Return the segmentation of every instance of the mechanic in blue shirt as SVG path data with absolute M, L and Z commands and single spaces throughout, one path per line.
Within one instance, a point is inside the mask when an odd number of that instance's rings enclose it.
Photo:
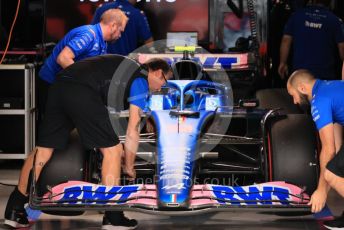
M 135 8 L 128 0 L 116 0 L 116 1 L 109 3 L 104 4 L 95 11 L 94 17 L 91 24 L 95 24 L 100 21 L 103 14 L 106 10 L 116 8 L 120 9 L 125 12 L 129 19 L 129 21 L 124 31 L 119 39 L 114 43 L 109 43 L 107 49 L 108 53 L 116 54 L 120 54 L 125 56 L 129 54 L 137 48 L 140 42 L 147 44 L 153 42 L 152 34 L 151 33 L 147 19 L 144 14 L 140 10 Z
M 113 41 L 118 39 L 126 26 L 128 19 L 124 12 L 118 9 L 112 9 L 103 14 L 103 18 L 98 24 L 92 25 L 85 25 L 74 29 L 67 33 L 64 37 L 54 48 L 51 55 L 46 59 L 44 64 L 40 70 L 39 75 L 40 77 L 38 83 L 38 117 L 39 123 L 43 120 L 49 87 L 55 80 L 55 75 L 59 72 L 75 62 L 89 57 L 105 54 L 108 41 Z
M 343 98 L 344 92 L 344 81 L 337 80 L 331 81 L 327 81 L 316 79 L 312 73 L 307 70 L 301 69 L 294 72 L 288 80 L 287 85 L 288 92 L 293 98 L 295 104 L 311 103 L 311 110 L 313 119 L 319 132 L 322 148 L 320 154 L 320 167 L 321 171 L 318 186 L 311 198 L 310 203 L 312 206 L 312 212 L 317 212 L 321 211 L 325 204 L 330 187 L 334 188 L 340 195 L 344 197 L 344 146 L 342 145 L 343 139 L 344 113 L 344 102 Z M 344 229 L 344 212 L 341 218 L 324 223 L 326 227 L 336 227 L 336 229 Z
M 167 80 L 171 78 L 173 74 L 169 65 L 165 60 L 156 58 L 152 58 L 142 66 L 149 73 L 147 77 L 143 76 L 135 79 L 131 85 L 130 90 L 130 94 L 128 100 L 129 104 L 129 120 L 126 134 L 125 149 L 125 159 L 126 168 L 128 175 L 134 178 L 136 174 L 134 169 L 134 165 L 136 153 L 138 149 L 139 141 L 140 127 L 141 115 L 143 111 L 147 109 L 147 100 L 149 92 L 160 91 L 162 86 L 167 83 Z M 148 122 L 146 126 L 151 126 Z
M 114 9 L 106 11 L 100 23 L 93 25 L 87 25 L 76 28 L 67 33 L 63 39 L 55 46 L 51 55 L 47 59 L 41 69 L 39 74 L 42 79 L 50 84 L 54 82 L 56 74 L 65 68 L 77 61 L 90 57 L 105 54 L 108 42 L 116 40 L 120 37 L 126 26 L 128 19 L 126 15 L 120 10 Z
M 341 20 L 326 8 L 330 5 L 331 0 L 315 0 L 313 4 L 297 11 L 292 15 L 285 26 L 284 35 L 282 39 L 280 50 L 280 64 L 278 69 L 279 75 L 283 78 L 287 77 L 288 71 L 287 63 L 291 45 L 293 46 L 293 66 L 292 70 L 303 69 L 308 69 L 316 78 L 323 79 L 337 79 L 337 74 L 335 73 L 336 53 L 338 48 L 340 57 L 344 61 L 344 26 Z

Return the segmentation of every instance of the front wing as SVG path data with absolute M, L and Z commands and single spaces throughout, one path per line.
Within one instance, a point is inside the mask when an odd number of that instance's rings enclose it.
M 300 187 L 283 182 L 271 182 L 246 186 L 237 186 L 237 187 L 207 184 L 203 185 L 194 185 L 191 191 L 190 197 L 187 208 L 183 207 L 176 202 L 178 194 L 171 194 L 171 202 L 168 204 L 169 208 L 160 209 L 158 204 L 159 197 L 157 191 L 156 185 L 144 185 L 108 186 L 100 185 L 79 181 L 70 181 L 51 188 L 43 197 L 37 197 L 34 192 L 30 197 L 30 206 L 34 209 L 54 211 L 62 211 L 99 210 L 126 210 L 169 215 L 185 215 L 185 213 L 196 214 L 206 212 L 232 211 L 238 209 L 259 211 L 264 212 L 309 212 L 310 208 L 307 204 L 309 201 L 309 197 Z

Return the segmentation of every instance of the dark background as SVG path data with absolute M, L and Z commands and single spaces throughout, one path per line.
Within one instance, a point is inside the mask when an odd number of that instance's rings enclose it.
M 38 44 L 52 42 L 56 42 L 60 39 L 71 29 L 81 25 L 89 23 L 97 6 L 105 0 L 101 0 L 96 3 L 86 0 L 82 2 L 79 0 L 21 0 L 21 7 L 12 37 L 9 50 L 35 50 Z M 207 49 L 209 41 L 209 2 L 211 0 L 177 0 L 173 3 L 169 3 L 163 0 L 159 3 L 154 0 L 148 3 L 141 1 L 135 6 L 143 10 L 147 16 L 155 40 L 166 39 L 166 31 L 198 31 L 200 40 L 200 45 Z M 268 55 L 272 63 L 272 67 L 271 71 L 268 75 L 276 76 L 279 59 L 279 48 L 284 25 L 292 12 L 306 4 L 308 0 L 269 0 L 269 26 Z M 0 0 L 0 49 L 3 50 L 6 44 L 8 35 L 15 13 L 17 4 L 17 0 Z M 339 17 L 344 18 L 344 0 L 335 0 L 332 9 Z M 338 72 L 342 64 L 338 62 Z M 277 81 L 275 85 L 280 85 Z
M 95 3 L 87 0 L 82 1 L 78 0 L 21 0 L 20 10 L 18 16 L 11 39 L 9 50 L 35 50 L 38 44 L 53 42 L 58 42 L 67 32 L 73 28 L 90 23 L 94 13 L 99 4 L 104 3 L 104 0 L 101 0 Z M 178 0 L 172 4 L 162 0 L 160 3 L 153 1 L 149 3 L 142 1 L 135 6 L 146 13 L 154 39 L 158 40 L 166 38 L 166 32 L 171 31 L 198 31 L 201 44 L 207 44 L 209 40 L 209 9 L 208 0 Z M 0 49 L 4 50 L 15 14 L 17 6 L 18 0 L 0 0 Z

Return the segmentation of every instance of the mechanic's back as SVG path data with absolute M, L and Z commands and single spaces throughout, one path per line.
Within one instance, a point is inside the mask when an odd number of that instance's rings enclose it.
M 295 12 L 288 21 L 285 27 L 284 34 L 281 46 L 281 63 L 279 68 L 279 72 L 281 76 L 285 75 L 286 70 L 285 67 L 291 43 L 293 44 L 293 66 L 292 70 L 302 69 L 306 69 L 312 72 L 315 77 L 319 79 L 338 79 L 335 66 L 336 64 L 337 49 L 338 49 L 342 60 L 344 60 L 344 26 L 341 20 L 328 9 L 326 7 L 326 0 L 318 0 L 316 4 L 310 5 Z

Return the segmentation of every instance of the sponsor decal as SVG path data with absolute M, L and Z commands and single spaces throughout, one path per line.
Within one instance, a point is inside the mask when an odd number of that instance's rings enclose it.
M 313 122 L 317 122 L 320 118 L 320 115 L 319 114 L 315 116 L 314 116 L 313 120 L 315 121 Z
M 317 29 L 321 29 L 322 28 L 322 24 L 320 23 L 315 23 L 307 21 L 305 21 L 305 26 L 311 28 Z
M 243 68 L 247 67 L 248 63 L 248 59 L 247 55 L 243 54 L 229 56 L 227 55 L 218 55 L 214 54 L 216 55 L 204 55 L 191 57 L 191 60 L 196 62 L 202 65 L 203 68 L 226 69 L 232 69 L 233 67 L 234 66 L 238 68 Z M 154 55 L 146 54 L 141 54 L 138 59 L 140 63 L 143 63 L 151 58 L 152 58 L 156 57 L 165 59 L 170 65 L 181 60 L 183 58 L 182 55 L 176 55 L 178 56 L 173 55 L 155 54 Z
M 59 201 L 62 203 L 75 204 L 81 202 L 77 200 L 82 200 L 82 203 L 93 204 L 91 203 L 100 204 L 107 204 L 111 200 L 125 201 L 127 199 L 133 194 L 138 191 L 139 186 L 117 186 L 113 187 L 99 186 L 84 185 L 86 186 L 74 186 L 65 188 L 63 196 Z M 120 204 L 124 202 L 118 202 Z
M 182 189 L 186 189 L 184 185 L 184 183 L 179 183 L 177 184 L 171 185 L 167 185 L 162 188 L 164 190 L 176 189 L 180 190 Z
M 208 57 L 204 58 L 194 57 L 192 60 L 199 63 L 205 68 L 217 68 L 215 67 L 222 68 L 231 68 L 233 64 L 237 64 L 238 62 L 238 58 L 234 57 Z M 183 57 L 168 58 L 168 57 L 164 59 L 170 64 L 180 61 L 182 58 Z
M 162 175 L 160 178 L 161 180 L 166 179 L 180 179 L 187 180 L 191 177 L 185 175 L 177 174 L 169 174 L 165 175 Z
M 215 186 L 212 186 L 213 192 L 219 203 L 224 204 L 229 203 L 233 205 L 253 205 L 264 204 L 271 205 L 274 203 L 270 200 L 275 200 L 279 202 L 283 205 L 288 205 L 290 197 L 288 189 L 278 187 L 270 186 L 256 187 L 258 186 L 239 187 Z M 246 202 L 241 203 L 245 200 Z
M 181 169 L 176 169 L 172 168 L 170 169 L 163 170 L 159 173 L 162 175 L 174 173 L 184 174 L 188 174 L 189 176 L 190 172 L 184 169 L 185 170 Z

